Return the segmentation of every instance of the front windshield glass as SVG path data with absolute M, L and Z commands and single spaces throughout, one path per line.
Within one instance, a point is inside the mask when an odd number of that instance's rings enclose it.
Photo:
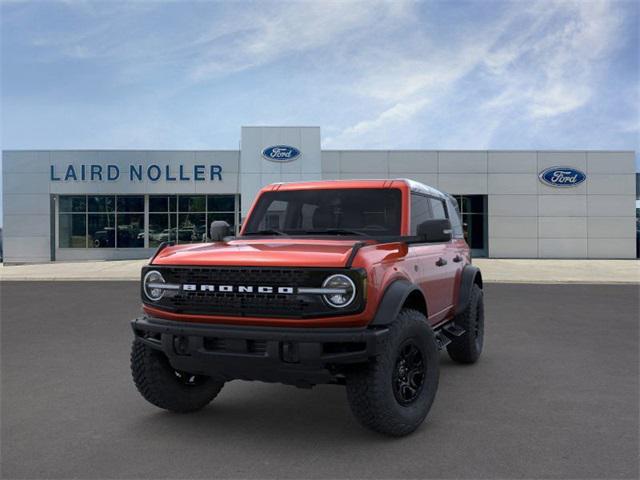
M 401 211 L 401 192 L 397 189 L 323 189 L 267 192 L 262 194 L 248 221 L 244 235 L 313 235 L 394 236 L 400 234 Z

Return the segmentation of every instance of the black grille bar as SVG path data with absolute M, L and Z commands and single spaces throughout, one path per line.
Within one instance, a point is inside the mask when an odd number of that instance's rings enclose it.
M 363 309 L 363 271 L 350 269 L 231 267 L 214 267 L 148 266 L 143 269 L 142 276 L 151 269 L 159 271 L 167 284 L 177 284 L 241 286 L 272 286 L 275 293 L 257 293 L 257 287 L 253 293 L 238 292 L 236 288 L 231 292 L 193 290 L 189 291 L 184 289 L 169 291 L 157 302 L 152 302 L 142 293 L 143 301 L 150 306 L 176 313 L 220 316 L 298 318 L 307 318 L 353 314 Z M 343 309 L 336 309 L 326 304 L 321 295 L 314 293 L 299 293 L 298 288 L 320 288 L 327 277 L 337 273 L 348 275 L 356 285 L 357 293 L 353 304 Z M 277 293 L 277 287 L 293 287 L 294 294 Z

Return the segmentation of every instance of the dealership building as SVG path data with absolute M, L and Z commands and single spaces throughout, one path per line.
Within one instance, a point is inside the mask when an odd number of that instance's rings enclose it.
M 500 151 L 372 150 L 322 150 L 320 127 L 242 127 L 239 150 L 34 150 L 3 151 L 3 249 L 5 263 L 147 258 L 162 241 L 201 242 L 211 220 L 225 220 L 237 230 L 259 189 L 269 183 L 317 180 L 410 178 L 447 192 L 457 197 L 468 240 L 475 255 L 497 258 L 636 258 L 636 194 L 635 151 Z

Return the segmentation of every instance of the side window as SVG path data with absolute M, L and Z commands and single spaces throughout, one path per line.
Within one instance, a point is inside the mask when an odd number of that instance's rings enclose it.
M 446 219 L 447 217 L 445 208 L 444 201 L 434 198 L 429 198 L 429 200 L 433 214 L 433 219 Z
M 417 228 L 419 224 L 427 220 L 434 218 L 432 214 L 429 198 L 425 196 L 416 194 L 411 194 L 411 235 L 417 235 Z
M 449 213 L 449 216 L 452 227 L 453 238 L 464 238 L 463 229 L 457 202 L 455 198 L 449 197 L 447 204 L 447 209 Z

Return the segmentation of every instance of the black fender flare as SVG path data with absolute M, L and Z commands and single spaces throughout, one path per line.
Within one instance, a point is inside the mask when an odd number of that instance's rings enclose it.
M 470 298 L 472 286 L 477 283 L 482 289 L 483 287 L 482 276 L 479 268 L 468 263 L 463 269 L 461 276 L 459 294 L 455 314 L 458 315 L 465 311 L 468 305 Z
M 396 318 L 409 295 L 416 290 L 424 297 L 422 292 L 419 287 L 404 279 L 399 279 L 392 282 L 385 291 L 382 298 L 379 303 L 376 314 L 369 326 L 385 326 L 391 324 Z

